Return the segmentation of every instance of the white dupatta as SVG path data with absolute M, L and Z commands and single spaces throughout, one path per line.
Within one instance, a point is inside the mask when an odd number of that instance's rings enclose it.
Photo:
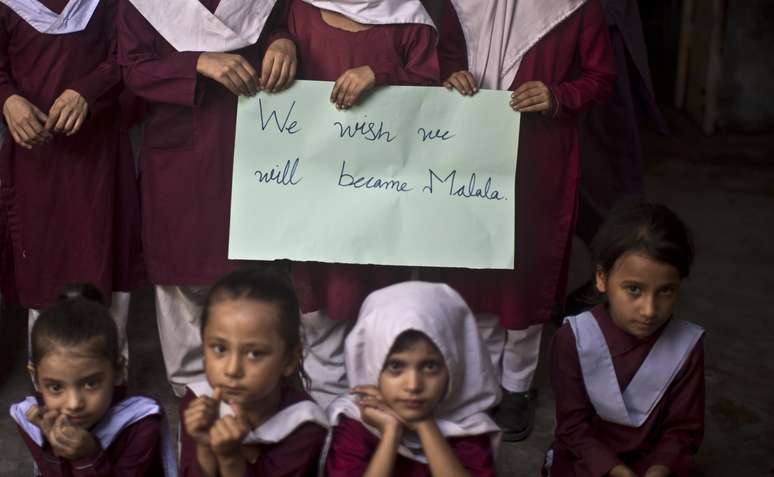
M 571 15 L 584 4 L 586 0 L 451 0 L 459 18 L 466 41 L 468 58 L 468 68 L 481 88 L 504 90 L 509 88 L 514 80 L 521 61 L 526 52 L 556 26 Z
M 213 14 L 197 0 L 128 0 L 170 45 L 178 51 L 226 52 L 240 49 L 256 43 L 277 0 L 221 0 Z
M 419 0 L 302 0 L 318 8 L 339 13 L 359 23 L 374 25 L 397 24 L 424 24 L 436 28 L 429 14 Z
M 85 29 L 98 5 L 100 0 L 70 0 L 60 14 L 53 12 L 40 2 L 36 0 L 0 0 L 4 4 L 11 9 L 37 31 L 44 34 L 59 35 L 78 32 Z

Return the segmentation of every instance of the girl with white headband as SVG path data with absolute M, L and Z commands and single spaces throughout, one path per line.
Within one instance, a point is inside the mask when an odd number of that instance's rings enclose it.
M 499 400 L 499 389 L 490 361 L 471 312 L 459 295 L 446 285 L 420 282 L 405 282 L 372 293 L 364 303 L 357 323 L 346 340 L 346 364 L 353 394 L 345 394 L 332 403 L 327 413 L 334 425 L 324 474 L 332 477 L 345 476 L 494 476 L 494 453 L 499 430 L 487 413 Z
M 492 346 L 505 351 L 492 354 L 493 363 L 501 363 L 501 384 L 507 392 L 496 415 L 507 441 L 522 440 L 531 430 L 534 412 L 534 393 L 530 390 L 539 355 L 542 326 L 551 316 L 555 306 L 563 301 L 576 208 L 576 188 L 579 176 L 579 144 L 577 120 L 579 113 L 595 102 L 604 101 L 611 90 L 615 70 L 606 23 L 598 0 L 446 0 L 439 54 L 445 85 L 465 95 L 475 94 L 478 88 L 511 90 L 510 106 L 522 114 L 516 180 L 516 267 L 510 271 L 448 270 L 442 278 L 460 293 L 482 321 L 498 321 L 508 333 L 493 333 L 493 343 L 503 339 L 506 345 Z
M 334 81 L 329 98 L 334 107 L 346 109 L 356 104 L 365 92 L 382 85 L 438 85 L 440 81 L 435 47 L 437 36 L 431 18 L 418 0 L 290 0 L 287 26 L 297 45 L 300 64 L 299 79 Z M 306 371 L 312 379 L 312 395 L 324 406 L 347 388 L 342 351 L 343 340 L 347 329 L 351 326 L 365 297 L 374 290 L 409 278 L 407 268 L 300 262 L 293 265 L 294 282 L 298 292 L 303 312 L 308 356 L 305 361 Z
M 227 257 L 230 204 L 237 96 L 282 90 L 294 78 L 296 65 L 295 47 L 284 29 L 282 8 L 275 8 L 275 0 L 129 0 L 121 2 L 117 19 L 119 50 L 118 56 L 127 86 L 148 104 L 141 151 L 141 175 L 143 252 L 149 279 L 156 287 L 156 306 L 160 337 L 168 378 L 177 396 L 182 396 L 186 384 L 202 379 L 201 346 L 198 322 L 207 287 L 238 265 Z

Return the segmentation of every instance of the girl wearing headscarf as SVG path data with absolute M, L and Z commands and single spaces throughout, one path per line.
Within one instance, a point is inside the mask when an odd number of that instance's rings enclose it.
M 511 90 L 511 108 L 522 113 L 516 180 L 516 262 L 514 270 L 502 271 L 447 270 L 441 279 L 460 292 L 481 321 L 498 321 L 507 332 L 492 333 L 493 362 L 501 366 L 501 384 L 507 392 L 495 417 L 504 431 L 504 440 L 521 440 L 529 434 L 534 412 L 534 395 L 530 390 L 539 355 L 542 325 L 551 318 L 553 307 L 563 301 L 576 209 L 576 190 L 579 178 L 579 147 L 577 117 L 580 112 L 609 95 L 616 74 L 606 23 L 598 0 L 447 0 L 443 18 L 439 57 L 445 85 L 467 95 L 474 94 L 478 88 Z
M 494 476 L 494 452 L 499 430 L 487 413 L 499 400 L 499 389 L 491 364 L 472 313 L 459 295 L 446 285 L 420 282 L 405 282 L 372 293 L 363 304 L 358 321 L 346 340 L 345 353 L 347 371 L 353 390 L 333 402 L 329 408 L 329 417 L 334 425 L 325 470 L 327 476 L 401 476 L 457 475 Z

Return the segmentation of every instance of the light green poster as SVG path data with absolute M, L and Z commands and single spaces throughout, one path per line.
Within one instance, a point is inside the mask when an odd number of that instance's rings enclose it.
M 238 100 L 230 228 L 229 258 L 259 260 L 288 259 L 299 261 L 476 268 L 514 268 L 515 170 L 520 116 L 510 109 L 508 91 L 482 91 L 470 98 L 439 88 L 393 86 L 376 89 L 364 102 L 347 111 L 338 111 L 329 101 L 332 82 L 299 81 L 281 94 L 263 94 Z

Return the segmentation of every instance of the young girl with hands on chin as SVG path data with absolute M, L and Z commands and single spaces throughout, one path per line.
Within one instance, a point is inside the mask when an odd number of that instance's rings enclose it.
M 555 441 L 546 462 L 552 477 L 660 477 L 693 475 L 692 455 L 698 450 L 704 431 L 704 406 L 703 329 L 695 324 L 673 318 L 673 312 L 682 280 L 688 276 L 693 259 L 693 250 L 688 230 L 676 215 L 666 207 L 645 202 L 630 202 L 615 208 L 592 241 L 596 287 L 606 302 L 580 315 L 568 317 L 554 338 L 551 355 L 551 384 L 557 397 Z
M 204 349 L 204 363 L 207 381 L 190 384 L 181 405 L 182 438 L 181 473 L 185 476 L 313 476 L 326 434 L 327 421 L 323 412 L 294 381 L 299 381 L 301 352 L 300 321 L 297 299 L 290 285 L 267 272 L 246 269 L 231 273 L 216 283 L 208 294 L 202 317 L 202 337 Z
M 346 340 L 346 364 L 350 382 L 356 385 L 350 394 L 341 396 L 330 405 L 328 414 L 335 425 L 325 467 L 325 474 L 333 477 L 358 475 L 373 476 L 494 476 L 494 452 L 499 430 L 487 413 L 499 400 L 498 384 L 472 314 L 460 296 L 446 285 L 417 282 L 405 282 L 372 293 L 365 302 L 358 321 Z
M 98 292 L 91 287 L 80 296 L 72 296 L 72 289 L 61 301 L 42 313 L 32 329 L 30 372 L 37 394 L 11 406 L 11 415 L 34 459 L 38 474 L 44 476 L 119 476 L 177 475 L 176 461 L 166 422 L 161 407 L 151 399 L 139 396 L 127 397 L 123 385 L 124 369 L 119 347 L 116 326 L 107 307 L 81 297 Z

